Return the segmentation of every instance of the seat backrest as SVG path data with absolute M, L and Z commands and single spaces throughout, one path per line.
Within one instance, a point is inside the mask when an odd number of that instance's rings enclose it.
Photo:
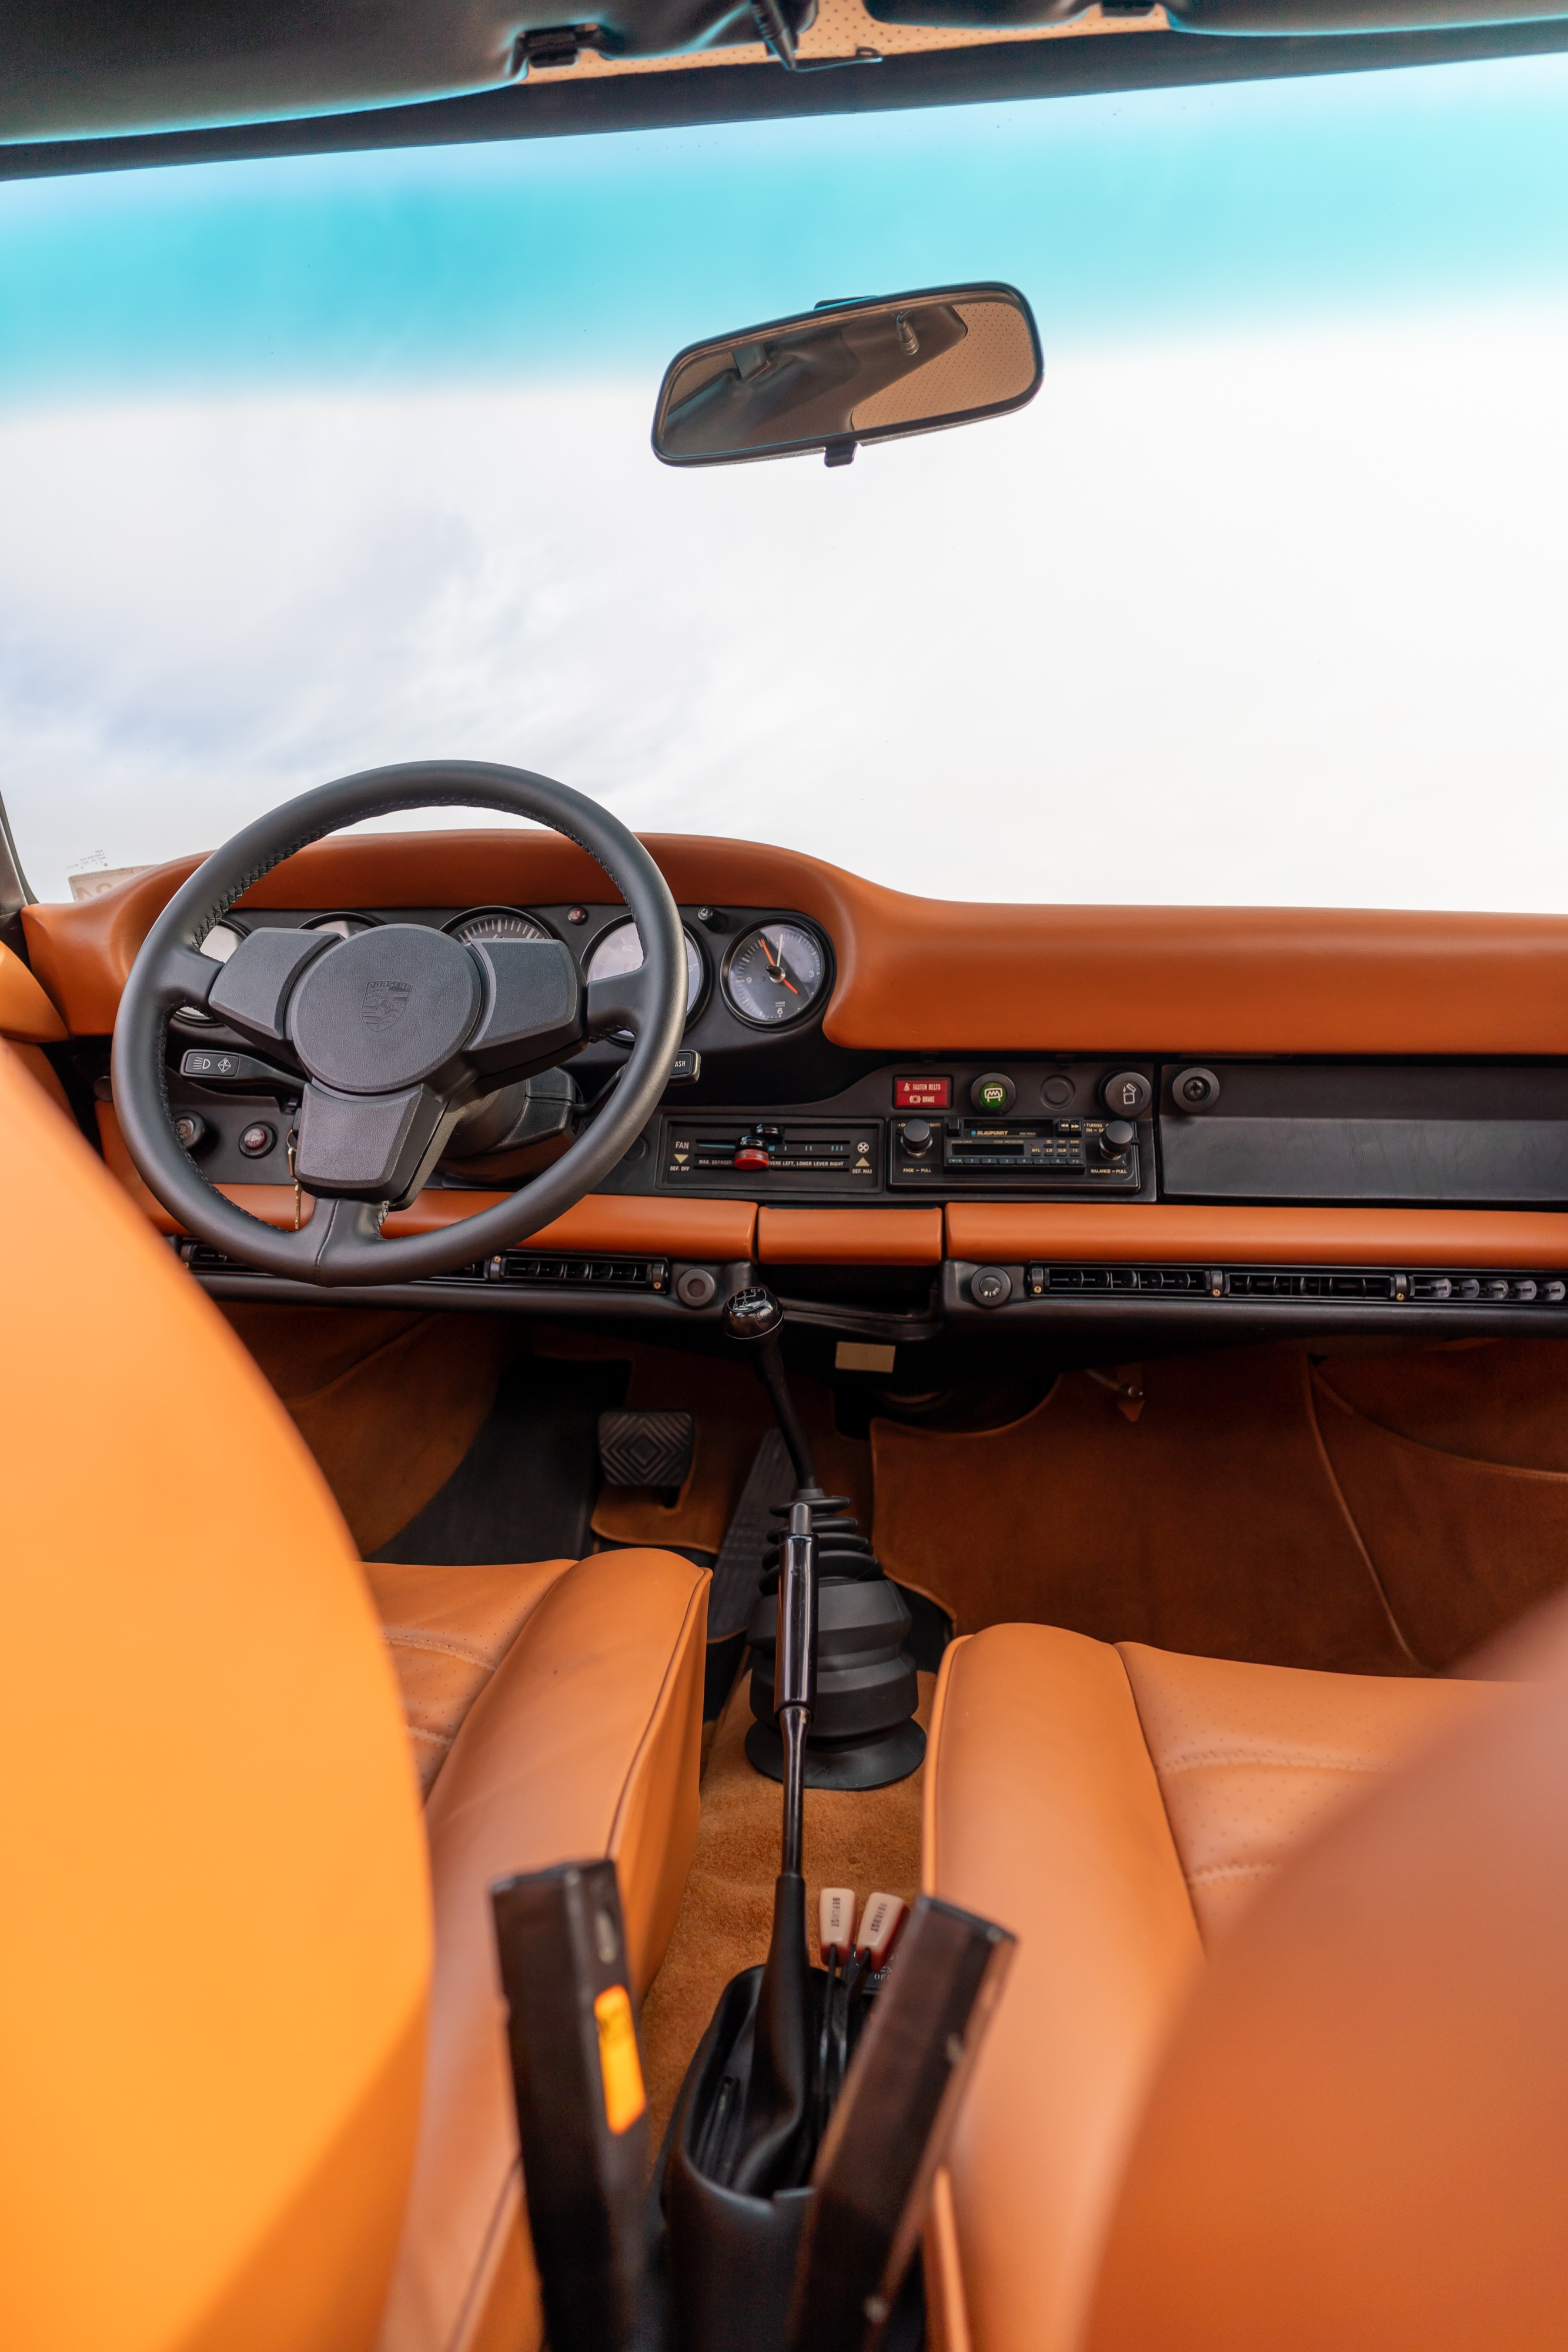
M 1219 1945 L 1177 2026 L 1146 2107 L 1107 2242 L 1086 2345 L 1100 2352 L 1525 2352 L 1568 2342 L 1568 2267 L 1563 2217 L 1568 2193 L 1568 1615 L 1558 1603 L 1538 1630 L 1517 1704 L 1488 1711 L 1345 1813 L 1291 1863 Z
M 0 1570 L 8 1669 L 0 1875 L 0 2344 L 50 2352 L 353 2352 L 373 2341 L 402 2206 L 417 2116 L 429 1956 L 424 1844 L 394 1691 L 353 1547 L 313 1464 L 239 1343 L 60 1114 L 0 1045 L 0 1437 L 5 1519 Z

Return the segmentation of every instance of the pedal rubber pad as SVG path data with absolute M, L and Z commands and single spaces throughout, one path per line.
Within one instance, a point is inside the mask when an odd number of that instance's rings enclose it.
M 598 1449 L 603 1483 L 615 1487 L 677 1489 L 684 1486 L 690 1469 L 695 1444 L 695 1419 L 689 1412 L 671 1410 L 622 1410 L 602 1412 L 598 1419 Z

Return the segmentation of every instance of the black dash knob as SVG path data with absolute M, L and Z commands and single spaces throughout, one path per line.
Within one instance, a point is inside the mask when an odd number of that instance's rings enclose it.
M 979 1268 L 970 1276 L 969 1286 L 971 1299 L 978 1306 L 993 1309 L 1004 1306 L 1012 1295 L 1012 1280 L 1006 1268 L 988 1266 Z
M 1113 1119 L 1105 1125 L 1101 1139 L 1103 1150 L 1107 1157 L 1119 1158 L 1127 1151 L 1135 1140 L 1135 1128 L 1125 1119 Z
M 1220 1082 L 1214 1070 L 1202 1066 L 1191 1066 L 1179 1071 L 1172 1082 L 1172 1097 L 1174 1105 L 1179 1111 L 1189 1113 L 1206 1111 L 1218 1100 L 1220 1091 Z
M 1121 1071 L 1107 1076 L 1101 1087 L 1102 1098 L 1108 1111 L 1117 1118 L 1136 1119 L 1148 1108 L 1152 1098 L 1152 1083 L 1143 1073 L 1135 1071 Z
M 916 1118 L 905 1122 L 902 1129 L 903 1145 L 905 1152 L 913 1156 L 921 1156 L 930 1151 L 934 1131 L 930 1121 Z

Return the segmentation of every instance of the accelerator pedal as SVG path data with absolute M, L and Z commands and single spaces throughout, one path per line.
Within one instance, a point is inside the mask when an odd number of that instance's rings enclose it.
M 695 1445 L 695 1419 L 689 1412 L 674 1410 L 622 1410 L 602 1412 L 598 1418 L 598 1447 L 602 1482 L 612 1487 L 660 1490 L 668 1500 L 678 1495 L 689 1475 Z

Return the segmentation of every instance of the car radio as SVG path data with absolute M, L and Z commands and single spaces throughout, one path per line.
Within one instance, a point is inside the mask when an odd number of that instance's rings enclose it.
M 994 1190 L 999 1185 L 1068 1183 L 1115 1192 L 1138 1190 L 1141 1181 L 1139 1130 L 1131 1120 L 1097 1116 L 999 1120 L 967 1118 L 894 1119 L 892 1123 L 889 1176 L 893 1185 L 951 1187 L 970 1182 Z

